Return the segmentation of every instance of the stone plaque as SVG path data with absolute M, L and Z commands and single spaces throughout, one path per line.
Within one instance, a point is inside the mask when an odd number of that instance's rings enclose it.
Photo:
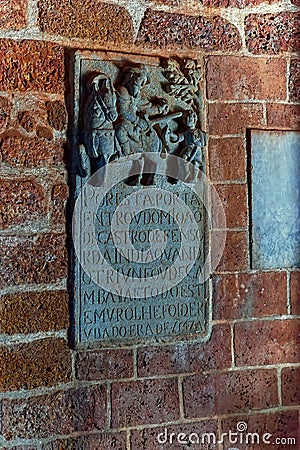
M 300 133 L 289 131 L 270 131 L 252 130 L 251 135 L 252 221 L 252 268 L 270 268 L 299 267 L 300 263 Z
M 207 261 L 206 200 L 204 150 L 208 137 L 202 129 L 201 70 L 197 61 L 103 53 L 77 52 L 74 58 L 74 96 L 73 185 L 73 242 L 74 338 L 77 345 L 91 347 L 128 345 L 150 341 L 164 342 L 180 338 L 187 339 L 206 338 L 209 332 L 209 297 L 204 268 Z

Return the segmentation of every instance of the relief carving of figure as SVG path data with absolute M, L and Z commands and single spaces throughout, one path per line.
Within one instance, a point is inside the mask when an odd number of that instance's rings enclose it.
M 150 185 L 154 183 L 154 176 L 156 169 L 155 159 L 151 159 L 150 153 L 160 153 L 162 149 L 162 142 L 154 128 L 160 122 L 155 116 L 168 113 L 168 105 L 162 101 L 160 103 L 154 104 L 143 96 L 143 90 L 148 82 L 147 72 L 143 69 L 135 68 L 125 68 L 122 84 L 119 88 L 119 119 L 116 128 L 116 136 L 122 152 L 125 155 L 134 153 L 140 155 L 137 159 L 133 161 L 132 174 L 126 182 L 131 185 L 136 185 L 141 175 L 140 183 L 146 185 Z M 149 154 L 144 155 L 145 151 Z
M 98 74 L 91 80 L 90 92 L 84 105 L 83 112 L 83 141 L 87 155 L 90 157 L 91 167 L 91 172 L 93 173 L 108 163 L 115 155 L 116 148 L 115 143 L 115 134 L 113 122 L 117 119 L 118 115 L 116 106 L 117 98 L 115 90 L 109 77 L 104 74 Z

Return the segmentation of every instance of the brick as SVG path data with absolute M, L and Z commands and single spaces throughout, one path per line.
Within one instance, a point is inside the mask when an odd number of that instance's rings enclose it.
M 209 141 L 209 149 L 210 179 L 213 181 L 223 181 L 242 180 L 246 179 L 246 154 L 244 146 L 244 142 L 242 138 L 231 138 L 217 139 L 211 138 Z
M 206 342 L 194 344 L 180 343 L 171 346 L 139 348 L 138 353 L 138 376 L 145 377 L 157 375 L 162 375 L 186 373 L 190 373 L 223 368 L 231 368 L 231 333 L 229 325 L 215 325 L 213 328 L 211 338 Z M 222 346 L 219 345 L 222 341 Z
M 17 91 L 39 91 L 58 94 L 64 92 L 64 55 L 63 48 L 56 44 L 48 42 L 24 40 L 22 41 L 16 41 L 9 39 L 0 39 L 0 58 L 2 63 L 0 69 L 0 90 Z
M 245 134 L 246 128 L 252 128 L 259 127 L 264 124 L 263 117 L 263 107 L 261 104 L 249 103 L 244 104 L 232 103 L 216 103 L 212 104 L 209 104 L 209 132 L 214 135 L 235 134 Z
M 202 375 L 195 375 L 186 378 L 183 383 L 183 389 L 185 412 L 186 418 L 192 418 L 231 413 L 245 412 L 278 406 L 277 379 L 275 370 L 244 370 L 239 372 L 235 371 L 231 372 Z
M 262 450 L 283 450 L 290 447 L 293 448 L 297 448 L 295 446 L 282 443 L 282 445 L 275 445 L 276 439 L 292 437 L 299 437 L 299 411 L 282 411 L 280 412 L 272 412 L 265 414 L 244 415 L 223 419 L 221 421 L 221 429 L 222 433 L 237 432 L 237 423 L 242 422 L 246 423 L 247 428 L 244 432 L 239 434 L 245 442 L 247 432 L 248 433 L 257 433 L 259 436 L 259 443 L 257 440 L 257 436 L 254 444 L 238 444 L 239 450 L 253 450 L 257 449 Z M 225 443 L 223 450 L 227 450 L 229 446 L 227 437 L 224 441 Z M 268 443 L 269 444 L 263 442 L 263 436 L 267 433 L 272 436 L 264 436 Z
M 79 352 L 76 356 L 76 378 L 80 380 L 86 380 L 91 381 L 124 378 L 129 378 L 133 376 L 133 355 L 131 350 L 107 350 L 88 352 Z
M 223 185 L 215 185 L 214 187 L 221 201 L 226 218 L 226 228 L 238 228 L 247 226 L 248 211 L 247 204 L 247 184 L 233 184 L 231 185 L 225 184 Z M 212 212 L 213 222 L 214 224 L 214 219 L 217 218 L 220 213 L 218 209 L 218 205 L 213 204 L 213 208 Z
M 217 441 L 218 431 L 217 421 L 212 420 L 208 421 L 204 421 L 206 420 L 192 424 L 176 425 L 172 425 L 162 428 L 163 427 L 146 429 L 139 431 L 133 431 L 131 435 L 131 450 L 161 450 L 162 448 L 165 450 L 182 450 L 183 448 L 190 448 L 202 450 L 208 450 L 212 448 L 207 442 L 199 445 L 191 445 L 190 438 L 195 443 L 196 436 L 200 436 L 205 433 L 214 433 Z M 179 442 L 187 442 L 184 446 Z M 163 444 L 159 444 L 159 440 L 164 443 Z M 176 433 L 172 437 L 171 433 Z
M 54 224 L 64 224 L 66 220 L 66 206 L 69 190 L 68 191 L 68 186 L 65 184 L 61 183 L 54 186 L 53 186 L 51 194 L 52 206 L 52 220 Z
M 0 29 L 6 29 L 19 30 L 26 27 L 27 19 L 27 0 L 2 0 L 0 6 Z
M 57 440 L 53 442 L 50 442 L 41 446 L 41 450 L 84 450 L 82 449 L 91 450 L 121 450 L 126 449 L 127 436 L 125 432 L 118 432 L 116 433 L 104 433 L 92 435 L 84 436 L 80 436 L 76 438 L 62 439 Z
M 286 97 L 286 60 L 275 58 L 256 58 L 227 56 L 213 56 L 208 59 L 207 68 L 207 92 L 209 100 L 245 100 L 258 99 L 262 100 L 269 99 L 284 100 Z M 222 70 L 218 69 L 222 66 Z M 273 82 L 276 78 L 276 83 Z
M 268 272 L 266 273 L 240 274 L 236 275 L 231 274 L 225 275 L 215 275 L 213 279 L 213 318 L 216 320 L 230 320 L 235 319 L 261 317 L 286 314 L 286 286 L 287 282 L 285 273 L 276 273 Z
M 63 162 L 63 153 L 62 142 L 50 143 L 46 140 L 35 137 L 33 138 L 29 138 L 18 136 L 8 136 L 0 139 L 0 157 L 5 165 L 12 167 L 24 167 L 28 168 L 43 167 L 62 166 Z
M 247 233 L 243 231 L 226 231 L 226 241 L 224 251 L 221 258 L 219 263 L 216 269 L 218 271 L 230 271 L 243 270 L 248 267 L 248 262 L 247 255 L 248 251 L 247 238 Z M 218 249 L 214 248 L 216 242 L 212 242 L 212 254 L 216 256 L 219 252 Z
M 23 389 L 32 389 L 41 386 L 52 386 L 61 382 L 67 382 L 71 380 L 71 355 L 65 340 L 52 338 L 54 339 L 45 339 L 36 341 L 26 344 L 21 344 L 9 346 L 0 345 L 0 387 L 1 391 L 9 391 Z
M 106 426 L 107 415 L 106 410 L 107 400 L 106 385 L 99 385 L 90 387 L 60 391 L 53 394 L 43 395 L 22 399 L 3 400 L 2 405 L 2 433 L 7 440 L 19 439 L 47 438 L 57 435 L 66 435 L 78 432 L 84 432 L 95 431 L 102 429 Z
M 46 103 L 47 117 L 49 125 L 55 129 L 61 131 L 65 129 L 66 127 L 67 121 L 66 110 L 63 102 L 59 101 L 47 101 Z
M 115 428 L 136 425 L 166 422 L 179 419 L 179 407 L 178 384 L 176 379 L 163 379 L 161 380 L 141 380 L 130 382 L 121 382 L 112 384 L 112 427 Z
M 145 46 L 166 48 L 164 47 L 185 48 L 191 48 L 208 51 L 219 50 L 237 50 L 241 48 L 241 38 L 236 27 L 224 19 L 219 16 L 204 17 L 202 16 L 194 16 L 164 12 L 162 11 L 154 11 L 148 8 L 141 23 L 140 29 L 137 38 L 137 44 Z
M 300 0 L 291 0 L 291 3 L 297 6 L 300 6 Z
M 44 234 L 46 235 L 38 235 L 30 237 L 13 237 L 9 236 L 0 238 L 0 287 L 4 287 L 22 284 L 32 284 L 51 283 L 67 277 L 67 254 L 65 246 L 65 235 Z
M 50 127 L 46 127 L 44 126 L 38 125 L 36 131 L 37 136 L 42 139 L 46 139 L 47 141 L 51 141 L 53 138 L 54 137 L 52 129 Z
M 31 112 L 32 111 L 19 111 L 17 115 L 18 121 L 22 128 L 23 128 L 29 133 L 34 131 L 35 127 L 35 121 Z
M 127 44 L 133 42 L 133 28 L 131 16 L 125 8 L 117 5 L 105 3 L 98 0 L 88 0 L 84 3 L 79 0 L 75 0 L 71 2 L 67 0 L 39 0 L 38 4 L 39 14 L 39 25 L 41 30 L 49 34 L 88 39 L 102 43 L 112 43 Z
M 286 129 L 294 130 L 298 131 L 300 128 L 300 105 L 296 105 L 280 104 L 273 103 L 273 104 L 267 106 L 267 122 L 269 128 Z
M 5 131 L 6 128 L 9 120 L 11 107 L 10 102 L 7 97 L 0 96 L 0 132 L 1 132 Z
M 282 399 L 283 405 L 299 405 L 300 401 L 300 367 L 291 367 L 287 368 L 282 368 Z
M 219 7 L 234 7 L 242 9 L 248 6 L 255 6 L 265 2 L 263 1 L 265 0 L 200 0 L 200 2 L 203 6 L 216 8 Z M 269 0 L 268 3 L 271 4 L 275 4 L 279 2 L 279 0 Z
M 57 331 L 68 328 L 69 322 L 68 299 L 67 292 L 62 290 L 45 290 L 42 292 L 28 292 L 13 294 L 4 294 L 0 299 L 0 332 L 7 335 L 35 333 L 50 331 Z
M 300 271 L 293 271 L 295 272 L 291 272 L 290 289 L 291 313 L 294 315 L 300 315 Z
M 47 201 L 44 189 L 38 184 L 36 182 L 22 179 L 18 180 L 11 180 L 0 178 L 0 229 L 5 229 L 13 225 L 19 225 L 40 220 L 45 216 L 47 210 L 46 203 Z
M 281 52 L 292 51 L 296 52 L 300 50 L 299 29 L 299 23 L 300 13 L 285 12 L 275 14 L 251 14 L 245 17 L 245 34 L 247 47 L 250 52 L 256 54 L 278 54 Z
M 265 321 L 254 321 L 235 324 L 235 354 L 237 366 L 249 366 L 288 363 L 299 362 L 300 348 L 299 323 L 297 320 L 269 320 Z
M 290 101 L 300 102 L 300 59 L 294 59 L 296 58 L 292 59 L 290 65 L 289 86 L 289 97 Z M 300 2 L 299 5 L 300 7 Z

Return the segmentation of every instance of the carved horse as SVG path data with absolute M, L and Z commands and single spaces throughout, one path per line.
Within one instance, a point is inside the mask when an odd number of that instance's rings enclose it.
M 91 172 L 93 173 L 105 165 L 111 160 L 115 153 L 115 135 L 113 123 L 117 118 L 118 115 L 116 106 L 117 98 L 115 90 L 110 79 L 107 75 L 101 73 L 97 75 L 92 79 L 90 91 L 89 95 L 83 109 L 83 140 L 87 154 L 90 158 L 91 164 Z

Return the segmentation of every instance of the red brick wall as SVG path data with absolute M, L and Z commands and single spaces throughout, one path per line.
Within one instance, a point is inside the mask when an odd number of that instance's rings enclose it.
M 287 437 L 296 437 L 299 421 L 300 387 L 299 340 L 300 278 L 298 270 L 252 271 L 249 262 L 249 217 L 246 163 L 246 128 L 300 130 L 300 118 L 299 1 L 199 0 L 166 0 L 123 2 L 110 4 L 94 0 L 3 0 L 0 6 L 0 147 L 1 163 L 0 186 L 0 310 L 0 373 L 1 429 L 0 448 L 45 450 L 62 449 L 132 450 L 181 449 L 179 443 L 158 446 L 156 435 L 167 427 L 170 433 L 226 433 L 242 420 L 247 423 L 249 431 Z M 66 132 L 67 122 L 65 54 L 74 48 L 105 49 L 151 54 L 188 56 L 203 59 L 205 70 L 207 117 L 206 129 L 209 133 L 208 172 L 224 203 L 228 227 L 226 249 L 212 282 L 213 296 L 212 336 L 207 343 L 130 348 L 81 353 L 69 349 L 67 336 L 69 319 L 66 283 L 68 262 L 67 258 L 64 209 L 68 192 L 66 181 Z M 239 443 L 239 449 L 287 448 L 282 444 L 253 446 Z M 220 444 L 213 447 L 220 450 L 228 448 Z

